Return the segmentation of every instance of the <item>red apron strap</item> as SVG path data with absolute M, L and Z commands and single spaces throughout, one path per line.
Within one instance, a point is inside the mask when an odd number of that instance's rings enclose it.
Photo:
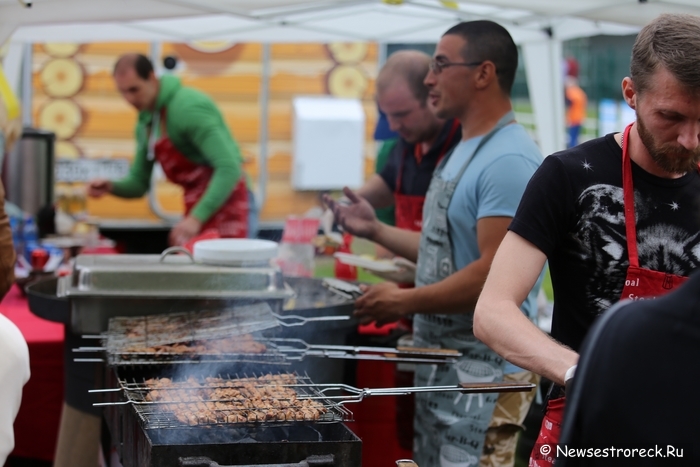
M 623 197 L 625 218 L 626 232 L 629 261 L 630 266 L 635 267 L 639 267 L 636 231 L 636 217 L 634 205 L 634 192 L 632 174 L 631 159 L 629 155 L 629 136 L 633 123 L 625 128 L 622 139 L 622 157 L 623 189 Z
M 394 193 L 396 195 L 400 194 L 402 183 L 402 179 L 405 162 L 409 149 L 405 148 L 402 155 L 397 176 L 395 189 Z

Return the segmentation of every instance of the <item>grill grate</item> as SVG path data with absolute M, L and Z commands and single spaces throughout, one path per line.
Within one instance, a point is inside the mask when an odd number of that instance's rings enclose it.
M 331 401 L 316 388 L 309 377 L 286 373 L 259 376 L 237 375 L 219 375 L 215 378 L 190 378 L 178 381 L 173 386 L 159 384 L 165 379 L 140 381 L 119 379 L 119 383 L 128 401 L 134 408 L 144 427 L 150 429 L 182 428 L 188 426 L 209 426 L 237 424 L 285 424 L 297 422 L 332 423 L 353 420 L 352 412 L 340 404 Z M 226 392 L 232 389 L 239 391 L 238 397 Z
M 217 311 L 196 311 L 134 317 L 116 317 L 110 319 L 108 332 L 102 336 L 106 341 L 107 351 L 123 351 L 135 346 L 148 347 L 186 342 L 218 339 L 231 336 L 248 334 L 276 327 L 279 323 L 268 303 L 261 302 L 238 306 L 232 309 Z
M 286 354 L 279 351 L 275 343 L 267 339 L 245 335 L 226 339 L 196 342 L 173 346 L 157 346 L 149 348 L 130 350 L 117 350 L 107 351 L 107 360 L 109 365 L 116 366 L 147 365 L 161 365 L 199 363 L 223 363 L 256 364 L 289 365 L 291 364 Z

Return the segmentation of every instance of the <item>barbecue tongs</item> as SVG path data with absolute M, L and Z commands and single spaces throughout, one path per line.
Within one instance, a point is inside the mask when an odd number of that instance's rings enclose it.
M 293 361 L 300 361 L 308 357 L 381 361 L 402 363 L 443 364 L 456 362 L 463 354 L 458 350 L 408 347 L 385 347 L 330 345 L 314 345 L 297 338 L 267 338 L 258 341 L 271 347 L 270 352 L 265 354 L 225 353 L 218 353 L 191 355 L 182 354 L 180 360 L 162 360 L 165 357 L 172 357 L 179 354 L 166 354 L 162 352 L 159 355 L 160 360 L 156 359 L 153 363 L 187 363 L 191 361 L 206 362 L 224 362 L 233 356 L 237 360 L 243 357 L 251 361 L 259 363 L 283 363 L 276 360 L 267 361 L 255 359 L 262 357 L 273 357 L 278 356 L 288 362 Z M 88 353 L 109 350 L 104 347 L 79 347 L 72 350 L 76 353 Z M 74 362 L 105 362 L 103 358 L 75 358 Z M 142 354 L 143 358 L 149 358 L 151 354 L 135 351 L 125 351 L 120 354 L 134 356 Z M 144 360 L 138 360 L 138 364 L 145 364 Z M 126 361 L 121 364 L 129 363 Z
M 537 386 L 532 383 L 525 383 L 514 381 L 503 381 L 499 382 L 461 383 L 455 385 L 378 388 L 359 388 L 344 384 L 327 384 L 301 383 L 278 385 L 284 387 L 306 389 L 313 391 L 309 394 L 298 394 L 296 400 L 308 399 L 330 402 L 338 405 L 361 402 L 364 398 L 372 396 L 397 396 L 429 392 L 454 392 L 478 394 L 489 393 L 516 392 L 528 392 Z M 133 404 L 138 405 L 150 405 L 171 404 L 175 401 L 147 401 L 135 400 L 130 398 L 128 400 L 120 401 L 93 403 L 93 406 L 108 406 Z M 143 393 L 143 388 L 132 389 L 124 387 L 117 388 L 97 389 L 89 390 L 90 393 L 129 392 Z M 227 402 L 226 398 L 209 401 L 193 401 L 184 403 L 209 402 Z M 184 389 L 198 390 L 199 386 Z M 211 384 L 210 389 L 219 387 Z M 261 387 L 268 386 L 265 384 L 257 384 Z M 231 388 L 222 384 L 221 388 Z

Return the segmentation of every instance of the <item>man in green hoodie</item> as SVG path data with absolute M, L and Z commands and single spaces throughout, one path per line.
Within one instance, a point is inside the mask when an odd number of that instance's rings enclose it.
M 220 112 L 210 97 L 194 89 L 183 86 L 178 77 L 167 75 L 157 79 L 150 59 L 140 54 L 128 54 L 120 57 L 115 65 L 113 75 L 118 90 L 128 103 L 139 111 L 135 132 L 136 152 L 128 177 L 114 182 L 102 179 L 94 180 L 88 186 L 88 196 L 99 197 L 109 193 L 122 198 L 136 198 L 148 193 L 154 161 L 159 162 L 168 180 L 184 188 L 185 216 L 172 229 L 169 240 L 172 245 L 189 245 L 200 236 L 211 237 L 244 238 L 248 235 L 249 200 L 240 152 Z

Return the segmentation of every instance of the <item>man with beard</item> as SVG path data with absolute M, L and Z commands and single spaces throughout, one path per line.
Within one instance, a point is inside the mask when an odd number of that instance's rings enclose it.
M 475 312 L 475 335 L 508 360 L 554 381 L 540 435 L 529 465 L 548 466 L 553 459 L 541 455 L 540 445 L 557 443 L 563 413 L 565 385 L 573 376 L 581 343 L 597 316 L 620 299 L 651 299 L 677 287 L 700 263 L 700 220 L 697 215 L 700 190 L 700 66 L 700 18 L 688 15 L 662 15 L 644 28 L 637 37 L 632 52 L 630 76 L 622 80 L 622 93 L 628 105 L 636 111 L 637 120 L 622 133 L 608 135 L 546 158 L 530 182 L 506 236 L 497 253 Z M 551 339 L 523 317 L 518 309 L 548 259 L 555 296 Z

